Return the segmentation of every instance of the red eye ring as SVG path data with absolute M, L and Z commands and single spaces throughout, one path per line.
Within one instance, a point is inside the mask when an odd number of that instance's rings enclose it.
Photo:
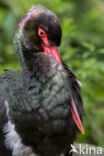
M 38 34 L 42 40 L 45 45 L 48 45 L 49 43 L 48 38 L 46 33 L 43 29 L 39 28 L 38 30 Z
M 39 27 L 38 34 L 41 38 L 44 38 L 46 35 L 45 31 L 40 28 Z

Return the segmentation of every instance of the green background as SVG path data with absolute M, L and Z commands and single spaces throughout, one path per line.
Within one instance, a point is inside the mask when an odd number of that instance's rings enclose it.
M 13 48 L 13 43 L 12 45 L 14 30 L 16 25 L 21 16 L 25 14 L 32 5 L 41 4 L 47 8 L 52 11 L 59 17 L 63 32 L 63 35 L 61 47 L 59 48 L 61 57 L 65 62 L 73 71 L 77 75 L 83 86 L 82 88 L 82 92 L 85 110 L 86 110 L 86 115 L 84 118 L 85 135 L 78 136 L 77 141 L 98 145 L 104 147 L 104 0 L 0 0 L 0 73 L 2 73 L 4 69 L 10 69 L 20 67 L 20 66 Z

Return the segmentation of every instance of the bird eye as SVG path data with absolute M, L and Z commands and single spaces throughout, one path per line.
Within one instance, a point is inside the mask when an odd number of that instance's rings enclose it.
M 46 36 L 46 35 L 45 31 L 40 28 L 39 27 L 38 34 L 41 38 L 42 38 Z
M 47 45 L 49 41 L 48 42 L 48 38 L 47 34 L 43 29 L 39 28 L 38 30 L 38 34 L 42 40 L 43 42 L 43 43 Z
M 43 37 L 46 35 L 42 32 L 40 32 L 40 35 Z

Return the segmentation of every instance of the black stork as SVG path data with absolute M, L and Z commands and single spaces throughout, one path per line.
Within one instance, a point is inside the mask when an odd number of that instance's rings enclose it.
M 58 49 L 60 45 L 62 33 L 61 27 L 58 18 L 51 12 L 42 6 L 38 5 L 39 6 L 33 6 L 25 16 L 21 18 L 17 26 L 15 31 L 14 42 L 15 50 L 17 54 L 22 67 L 21 69 L 17 69 L 6 72 L 2 75 L 0 75 L 0 156 L 66 156 L 71 155 L 70 151 L 71 145 L 75 139 L 78 132 L 84 133 L 84 131 L 82 123 L 82 119 L 84 112 L 82 100 L 80 92 L 80 83 L 77 78 L 69 68 L 62 61 L 59 54 Z

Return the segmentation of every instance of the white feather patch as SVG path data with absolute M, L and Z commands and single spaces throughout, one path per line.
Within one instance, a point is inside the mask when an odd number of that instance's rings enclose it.
M 12 121 L 7 121 L 9 122 L 5 124 L 3 130 L 3 131 L 5 134 L 5 144 L 8 149 L 12 150 L 12 156 L 36 156 L 38 155 L 34 154 L 32 148 L 23 144 L 19 135 L 16 131 L 15 129 L 15 125 L 12 123 L 10 122 Z M 9 114 L 9 110 L 8 103 L 9 102 L 5 101 L 5 105 L 7 109 L 7 117 Z
M 82 83 L 78 80 L 76 79 L 77 82 L 80 87 L 82 87 Z

